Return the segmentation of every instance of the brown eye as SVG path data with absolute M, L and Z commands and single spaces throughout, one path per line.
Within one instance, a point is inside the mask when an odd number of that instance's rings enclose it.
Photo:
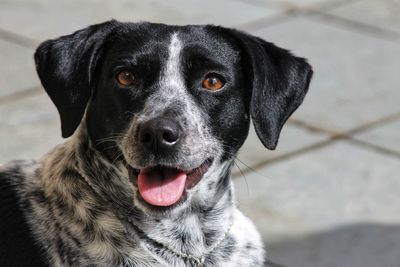
M 214 90 L 212 91 L 220 90 L 225 84 L 225 83 L 221 78 L 216 75 L 209 75 L 203 80 L 202 84 L 203 88 L 207 89 L 208 90 Z
M 120 85 L 125 86 L 130 86 L 135 84 L 136 82 L 136 80 L 132 72 L 128 70 L 124 70 L 124 71 L 119 72 L 117 76 L 117 80 Z

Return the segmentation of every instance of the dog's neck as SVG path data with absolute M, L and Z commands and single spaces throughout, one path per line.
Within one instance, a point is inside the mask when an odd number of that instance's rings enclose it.
M 48 159 L 46 166 L 55 166 L 55 161 L 62 162 L 71 169 L 75 170 L 90 188 L 95 198 L 103 198 L 103 202 L 110 204 L 110 213 L 115 215 L 124 227 L 132 242 L 139 237 L 144 242 L 151 247 L 155 243 L 161 244 L 166 250 L 174 250 L 197 257 L 203 256 L 226 235 L 232 222 L 234 210 L 232 184 L 230 178 L 230 171 L 231 163 L 225 163 L 225 165 L 213 166 L 212 174 L 208 178 L 208 184 L 200 182 L 193 190 L 197 191 L 190 200 L 181 207 L 177 207 L 167 212 L 149 212 L 135 205 L 132 187 L 129 181 L 127 168 L 121 163 L 112 163 L 92 146 L 86 133 L 82 128 L 62 146 L 58 147 Z

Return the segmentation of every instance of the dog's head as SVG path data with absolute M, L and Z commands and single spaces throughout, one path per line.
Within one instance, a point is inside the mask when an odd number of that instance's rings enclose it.
M 124 160 L 130 170 L 132 183 L 136 202 L 147 208 L 159 206 L 172 208 L 200 196 L 202 190 L 211 190 L 213 184 L 219 184 L 232 161 L 248 134 L 250 115 L 258 136 L 268 149 L 275 149 L 283 124 L 301 103 L 307 91 L 312 72 L 310 65 L 303 59 L 294 56 L 287 51 L 256 37 L 235 30 L 212 26 L 171 26 L 147 23 L 122 23 L 111 21 L 83 29 L 67 36 L 45 42 L 37 49 L 35 56 L 38 73 L 45 89 L 60 113 L 63 138 L 72 136 L 84 116 L 88 133 L 93 145 L 111 161 Z

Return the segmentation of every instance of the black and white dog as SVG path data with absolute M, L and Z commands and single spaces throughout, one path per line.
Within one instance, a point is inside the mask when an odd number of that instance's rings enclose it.
M 172 26 L 148 23 L 124 23 L 110 21 L 83 29 L 70 35 L 47 41 L 40 45 L 35 54 L 37 70 L 43 86 L 59 111 L 63 137 L 71 137 L 63 144 L 59 145 L 38 161 L 14 161 L 2 166 L 0 173 L 0 266 L 205 266 L 263 266 L 264 252 L 261 239 L 252 223 L 236 208 L 230 172 L 237 152 L 247 136 L 251 117 L 259 138 L 268 149 L 275 149 L 282 125 L 301 103 L 307 91 L 312 74 L 311 66 L 303 59 L 258 38 L 235 30 L 210 25 L 198 26 Z

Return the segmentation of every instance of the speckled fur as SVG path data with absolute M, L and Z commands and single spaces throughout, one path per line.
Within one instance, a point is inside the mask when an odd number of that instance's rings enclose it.
M 30 209 L 25 209 L 25 215 L 37 240 L 43 247 L 51 266 L 196 266 L 191 262 L 187 262 L 155 243 L 151 239 L 196 256 L 201 254 L 219 238 L 229 226 L 230 220 L 233 220 L 233 225 L 224 241 L 206 257 L 205 266 L 263 266 L 263 250 L 261 240 L 252 223 L 234 205 L 232 184 L 229 178 L 231 163 L 227 162 L 219 166 L 212 166 L 204 178 L 208 183 L 200 183 L 195 190 L 199 191 L 191 206 L 173 211 L 174 215 L 166 215 L 164 219 L 146 215 L 142 210 L 131 206 L 133 197 L 130 188 L 127 174 L 123 167 L 112 165 L 93 149 L 86 136 L 84 127 L 80 127 L 73 137 L 65 143 L 57 147 L 37 162 L 24 162 L 10 163 L 2 168 L 2 172 L 19 167 L 19 180 L 15 181 L 19 196 Z M 206 184 L 214 184 L 211 191 Z M 129 217 L 134 224 L 127 221 Z

